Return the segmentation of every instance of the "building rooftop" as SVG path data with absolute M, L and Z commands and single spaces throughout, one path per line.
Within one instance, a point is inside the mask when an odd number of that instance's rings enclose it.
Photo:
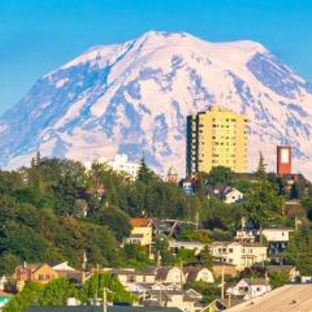
M 152 220 L 148 218 L 132 218 L 131 221 L 132 226 L 135 227 L 146 227 L 150 225 Z
M 38 306 L 34 306 L 26 310 L 28 312 L 103 312 L 103 308 L 102 307 L 92 306 L 64 306 L 56 307 L 48 306 L 42 307 Z M 144 307 L 124 306 L 108 306 L 107 309 L 108 312 L 163 312 L 181 312 L 181 310 L 177 308 L 173 308 L 151 307 Z
M 242 278 L 241 281 L 243 280 L 249 284 L 250 285 L 267 285 L 269 284 L 267 280 L 264 278 Z
M 290 311 L 299 312 L 308 312 L 312 311 L 312 284 L 306 284 L 304 285 L 286 285 L 282 287 L 276 289 L 260 297 L 255 298 L 247 301 L 227 310 L 229 312 L 265 312 L 269 311 L 280 312 Z

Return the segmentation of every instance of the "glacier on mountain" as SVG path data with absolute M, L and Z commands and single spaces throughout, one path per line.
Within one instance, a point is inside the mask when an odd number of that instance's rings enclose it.
M 186 115 L 207 109 L 212 104 L 223 105 L 237 112 L 246 114 L 249 119 L 249 171 L 254 169 L 259 151 L 263 152 L 270 169 L 274 169 L 276 145 L 287 144 L 293 146 L 295 170 L 312 178 L 312 168 L 309 164 L 312 158 L 311 140 L 312 132 L 312 86 L 257 42 L 247 41 L 213 43 L 204 41 L 185 33 L 148 32 L 137 39 L 120 44 L 94 47 L 63 66 L 40 78 L 18 104 L 4 114 L 0 119 L 1 167 L 15 168 L 28 164 L 32 156 L 39 150 L 43 156 L 67 157 L 83 161 L 89 161 L 101 158 L 113 159 L 117 153 L 127 154 L 132 161 L 138 161 L 144 156 L 149 165 L 159 172 L 165 173 L 169 167 L 174 166 L 182 176 L 185 170 L 185 137 Z

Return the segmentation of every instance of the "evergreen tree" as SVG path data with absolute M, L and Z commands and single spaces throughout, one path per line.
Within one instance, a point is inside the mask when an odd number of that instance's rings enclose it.
M 141 160 L 140 166 L 139 169 L 137 176 L 137 181 L 142 181 L 140 182 L 146 183 L 151 182 L 149 181 L 155 177 L 155 175 L 148 167 L 145 161 L 144 156 Z
M 291 188 L 290 195 L 290 199 L 299 199 L 300 197 L 300 191 L 298 183 L 294 182 L 296 183 L 293 183 Z
M 295 265 L 302 275 L 312 276 L 312 228 L 308 227 L 300 231 L 293 234 L 290 238 L 290 240 L 287 246 L 286 253 L 286 261 L 290 263 Z
M 260 179 L 258 180 L 264 181 L 266 178 L 266 166 L 264 158 L 262 152 L 260 152 L 259 155 L 259 161 L 256 173 L 256 176 Z

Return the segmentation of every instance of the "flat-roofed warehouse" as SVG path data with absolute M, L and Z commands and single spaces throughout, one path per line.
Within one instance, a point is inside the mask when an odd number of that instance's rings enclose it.
M 295 312 L 312 312 L 312 284 L 305 284 L 303 285 L 286 285 L 282 287 L 276 289 L 268 293 L 263 296 L 250 300 L 235 306 L 226 310 L 228 312 L 286 312 L 290 311 Z

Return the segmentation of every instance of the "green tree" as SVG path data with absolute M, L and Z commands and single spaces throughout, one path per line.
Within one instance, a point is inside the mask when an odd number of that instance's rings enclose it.
M 136 300 L 131 294 L 126 291 L 120 282 L 117 277 L 105 272 L 105 273 L 93 275 L 83 286 L 80 296 L 81 300 L 85 303 L 89 303 L 90 299 L 103 298 L 104 287 L 110 291 L 107 294 L 108 301 L 114 302 L 116 303 L 120 302 L 124 303 L 129 302 L 127 303 L 132 303 Z
M 137 176 L 137 181 L 140 181 L 144 183 L 147 183 L 156 177 L 153 171 L 150 170 L 147 165 L 144 158 L 142 158 L 141 162 Z
M 114 234 L 117 240 L 121 242 L 124 238 L 129 237 L 130 234 L 132 229 L 129 216 L 126 213 L 115 207 L 106 207 L 108 208 L 101 209 L 98 214 L 99 221 L 103 224 L 107 226 Z
M 155 247 L 156 253 L 156 257 L 160 256 L 161 258 L 161 265 L 166 266 L 170 265 L 173 263 L 174 259 L 172 254 L 169 249 L 169 243 L 167 238 L 163 236 L 159 236 L 156 240 Z
M 232 184 L 233 182 L 234 175 L 230 168 L 222 166 L 216 166 L 218 167 L 213 167 L 209 173 L 208 176 L 207 181 L 208 179 L 208 185 L 212 185 L 213 186 L 219 183 L 227 186 Z
M 211 268 L 213 263 L 213 257 L 208 246 L 205 246 L 203 250 L 199 253 L 199 258 L 202 265 L 207 268 Z
M 289 283 L 290 283 L 289 272 L 288 274 L 287 270 L 277 270 L 269 273 L 269 276 L 270 284 L 272 287 L 273 288 L 277 288 Z
M 179 240 L 191 241 L 198 242 L 206 244 L 209 244 L 211 241 L 210 237 L 207 231 L 203 230 L 185 229 L 179 234 Z
M 259 161 L 256 173 L 256 177 L 263 181 L 265 180 L 267 176 L 266 171 L 266 166 L 264 158 L 262 152 L 260 152 L 259 155 Z
M 302 275 L 312 275 L 312 229 L 308 227 L 300 231 L 295 232 L 290 238 L 290 240 L 287 246 L 286 253 L 286 260 L 290 263 L 295 265 Z
M 44 290 L 40 294 L 39 298 L 38 299 L 38 303 L 42 306 L 62 306 L 66 305 L 67 301 L 67 299 L 72 297 L 77 298 L 78 298 L 78 291 L 76 287 L 73 283 L 68 280 L 64 278 L 58 278 L 48 283 Z
M 218 286 L 214 284 L 209 284 L 201 281 L 198 281 L 194 282 L 188 282 L 185 286 L 186 290 L 187 289 L 191 288 L 202 294 L 203 298 L 202 302 L 206 305 L 207 305 L 216 299 L 220 298 L 221 294 L 221 288 Z
M 34 305 L 38 304 L 38 299 L 43 291 L 45 287 L 41 284 L 37 283 L 28 283 L 21 292 L 14 296 L 4 308 L 3 311 L 6 312 L 24 312 L 30 307 Z
M 16 267 L 21 263 L 21 259 L 18 258 L 15 254 L 8 251 L 4 252 L 6 253 L 1 254 L 0 259 L 0 273 L 1 275 L 6 274 L 4 275 L 9 275 L 13 274 Z
M 123 249 L 124 253 L 124 257 L 123 264 L 126 267 L 132 267 L 139 270 L 147 268 L 148 266 L 152 264 L 149 258 L 149 251 L 146 247 L 136 244 L 125 244 Z
M 300 197 L 300 189 L 298 183 L 296 183 L 296 182 L 292 184 L 290 194 L 290 199 L 299 199 Z
M 245 195 L 245 201 L 244 206 L 249 215 L 249 219 L 258 227 L 263 226 L 267 226 L 271 224 L 276 224 L 280 223 L 282 213 L 283 201 L 283 197 L 279 196 L 276 189 L 268 182 L 262 181 L 264 182 L 254 184 L 253 188 Z
M 193 250 L 183 249 L 179 249 L 174 260 L 174 263 L 177 265 L 186 265 L 189 263 L 196 261 L 195 251 Z

